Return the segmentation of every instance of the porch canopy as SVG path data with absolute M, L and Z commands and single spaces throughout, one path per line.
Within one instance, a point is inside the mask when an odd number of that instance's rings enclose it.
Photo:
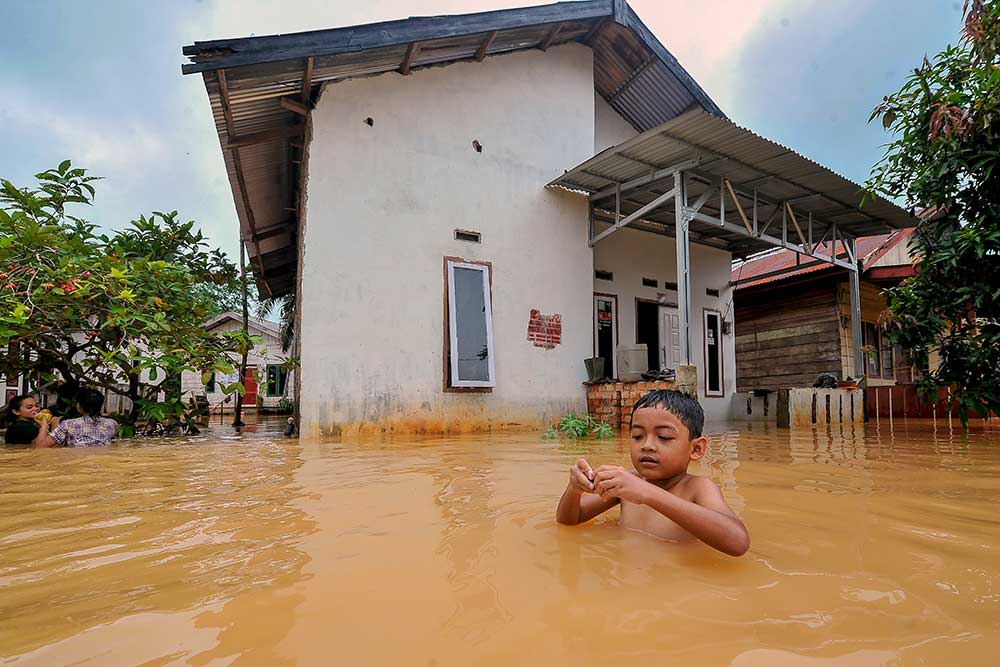
M 586 194 L 590 200 L 589 241 L 591 246 L 626 227 L 675 237 L 682 360 L 690 364 L 690 242 L 720 248 L 742 258 L 778 247 L 849 270 L 856 374 L 862 375 L 859 267 L 855 239 L 915 226 L 917 218 L 891 202 L 877 197 L 862 204 L 861 186 L 782 145 L 762 137 L 729 120 L 696 108 L 622 143 L 605 150 L 547 184 Z M 838 243 L 842 246 L 848 260 L 839 258 Z

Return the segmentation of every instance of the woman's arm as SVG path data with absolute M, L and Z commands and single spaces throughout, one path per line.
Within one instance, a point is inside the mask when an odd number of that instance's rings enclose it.
M 50 429 L 54 430 L 59 425 L 59 418 L 55 417 L 50 420 L 46 420 L 40 424 L 39 434 L 31 444 L 37 448 L 49 448 L 61 444 L 52 437 Z

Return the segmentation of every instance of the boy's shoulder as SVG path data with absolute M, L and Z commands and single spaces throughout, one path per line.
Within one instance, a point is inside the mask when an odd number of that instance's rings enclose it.
M 675 494 L 688 500 L 694 500 L 703 493 L 719 493 L 719 488 L 711 478 L 688 473 L 671 491 Z

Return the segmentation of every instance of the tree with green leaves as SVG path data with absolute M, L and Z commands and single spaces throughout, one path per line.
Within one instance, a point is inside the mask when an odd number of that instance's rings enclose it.
M 279 337 L 281 341 L 282 351 L 287 354 L 291 351 L 294 343 L 295 318 L 297 301 L 296 292 L 294 291 L 280 297 L 261 298 L 256 305 L 255 316 L 263 320 L 276 311 L 279 321 Z
M 122 417 L 124 435 L 130 434 L 138 421 L 194 430 L 194 416 L 174 389 L 163 402 L 157 395 L 174 385 L 183 370 L 230 373 L 233 368 L 227 353 L 238 353 L 258 342 L 238 331 L 219 336 L 204 329 L 203 322 L 219 309 L 214 298 L 239 283 L 236 269 L 220 250 L 211 250 L 192 222 L 180 222 L 177 212 L 143 215 L 124 230 L 101 234 L 95 225 L 68 213 L 75 207 L 93 204 L 95 178 L 65 160 L 58 168 L 37 174 L 38 184 L 33 188 L 19 188 L 6 180 L 0 180 L 0 344 L 8 349 L 0 360 L 0 371 L 9 376 L 24 375 L 71 386 L 89 385 L 130 398 L 132 410 Z
M 888 95 L 872 114 L 892 135 L 886 154 L 872 170 L 868 191 L 900 200 L 923 215 L 910 244 L 918 258 L 916 275 L 888 292 L 888 316 L 884 324 L 892 340 L 910 351 L 916 363 L 926 368 L 930 352 L 937 350 L 940 365 L 924 375 L 923 388 L 927 394 L 948 386 L 964 425 L 969 414 L 1000 412 L 1000 54 L 1000 0 L 966 0 L 963 10 L 964 25 L 960 41 L 915 69 L 898 92 Z

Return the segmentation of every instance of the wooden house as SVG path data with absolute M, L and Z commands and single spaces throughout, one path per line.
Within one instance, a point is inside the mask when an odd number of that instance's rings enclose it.
M 840 379 L 858 376 L 853 366 L 854 350 L 852 313 L 847 270 L 826 263 L 802 262 L 794 252 L 782 250 L 736 264 L 732 271 L 734 298 L 737 369 L 737 392 L 760 391 L 811 386 L 819 373 L 832 373 Z M 912 229 L 857 239 L 857 251 L 861 261 L 860 286 L 860 307 L 864 371 L 869 387 L 911 382 L 913 371 L 903 350 L 888 343 L 878 326 L 887 302 L 882 290 L 915 273 L 908 243 Z

